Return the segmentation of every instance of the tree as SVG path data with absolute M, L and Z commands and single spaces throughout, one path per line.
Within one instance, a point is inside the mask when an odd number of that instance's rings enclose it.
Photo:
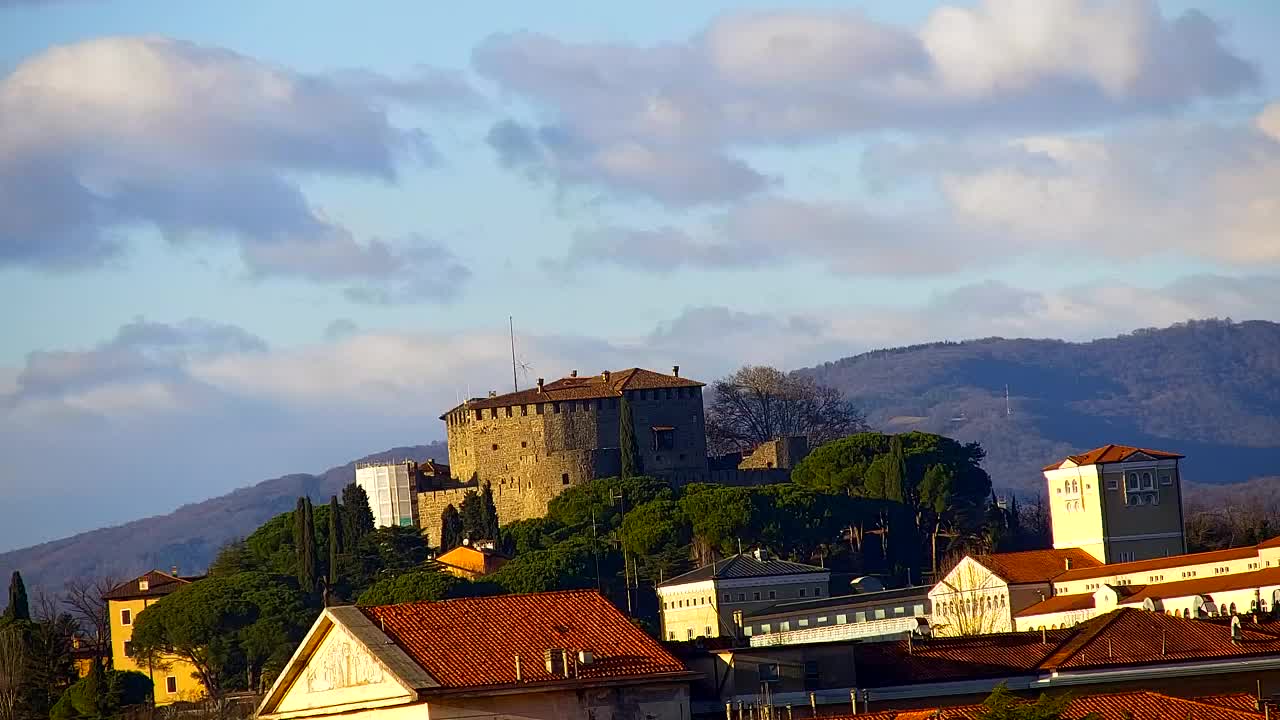
M 118 717 L 122 709 L 147 703 L 152 696 L 153 686 L 150 678 L 138 671 L 106 671 L 98 662 L 86 677 L 82 678 L 64 692 L 50 712 L 50 720 L 100 720 Z
M 362 606 L 382 605 L 422 601 L 435 601 L 453 597 L 469 596 L 467 581 L 434 569 L 423 569 L 380 580 L 363 593 L 356 602 Z
M 819 384 L 807 377 L 765 366 L 744 366 L 732 374 L 715 382 L 706 420 L 708 447 L 714 452 L 721 453 L 750 451 L 763 442 L 786 436 L 805 436 L 811 447 L 866 429 L 865 418 L 837 389 Z
M 15 570 L 12 574 L 8 590 L 8 604 L 2 619 L 23 621 L 31 619 L 27 593 L 20 572 Z
M 294 514 L 294 544 L 297 557 L 297 577 L 299 586 L 304 593 L 313 593 L 316 588 L 316 549 L 313 514 L 311 503 L 308 497 L 299 497 Z
M 58 600 L 42 593 L 36 599 L 33 622 L 24 623 L 27 648 L 27 676 L 22 703 L 26 715 L 34 717 L 47 717 L 52 707 L 63 693 L 77 678 L 72 653 L 73 639 L 79 628 L 73 617 L 68 612 L 60 612 Z
M 481 538 L 486 521 L 483 516 L 480 494 L 475 490 L 468 490 L 464 495 L 459 510 L 462 527 L 462 535 L 464 540 L 473 541 Z
M 1061 720 L 1072 699 L 1072 695 L 1065 693 L 1051 696 L 1043 693 L 1034 701 L 1026 701 L 1009 691 L 1006 684 L 1002 683 L 997 686 L 983 703 L 974 720 Z M 1100 716 L 1094 711 L 1074 720 L 1100 720 Z
M 625 479 L 642 474 L 643 470 L 643 462 L 640 454 L 636 437 L 633 418 L 629 401 L 624 392 L 620 400 L 619 415 L 619 440 L 621 471 L 621 477 Z
M 18 719 L 19 702 L 26 683 L 27 663 L 26 644 L 20 628 L 16 624 L 0 625 L 0 720 L 14 720 Z
M 329 558 L 328 579 L 327 585 L 330 589 L 338 585 L 339 566 L 339 559 L 342 552 L 342 540 L 339 520 L 340 510 L 337 495 L 330 497 L 329 505 L 328 526 L 328 539 Z
M 95 651 L 95 658 L 110 658 L 110 620 L 107 601 L 103 597 L 120 583 L 113 577 L 103 576 L 90 580 L 71 580 L 66 585 L 62 600 L 72 611 L 81 628 L 87 631 Z
M 353 482 L 344 487 L 342 497 L 344 524 L 342 535 L 344 542 L 349 546 L 354 546 L 362 538 L 375 529 L 374 520 L 368 497 L 364 489 Z
M 889 453 L 884 462 L 883 480 L 884 494 L 885 499 L 897 502 L 905 502 L 908 496 L 905 457 L 903 451 L 902 439 L 897 434 L 891 437 Z
M 497 542 L 499 538 L 499 520 L 491 486 L 489 482 L 485 482 L 480 495 L 480 521 L 481 539 Z
M 460 545 L 464 535 L 462 519 L 456 507 L 452 504 L 448 504 L 441 513 L 441 535 L 439 546 L 440 552 L 446 552 Z
M 648 576 L 658 581 L 674 576 L 687 565 L 691 538 L 689 523 L 674 500 L 661 499 L 642 504 L 628 512 L 622 523 L 620 536 L 622 545 L 633 557 L 639 558 L 643 569 Z

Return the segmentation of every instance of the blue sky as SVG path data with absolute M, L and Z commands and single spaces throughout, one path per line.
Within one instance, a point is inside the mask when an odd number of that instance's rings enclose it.
M 287 471 L 317 471 L 367 452 L 440 438 L 438 414 L 458 397 L 509 383 L 506 317 L 514 315 L 526 382 L 580 368 L 678 365 L 706 380 L 746 362 L 795 367 L 887 345 L 998 334 L 1086 339 L 1208 315 L 1280 320 L 1280 49 L 1280 11 L 1272 3 L 1027 0 L 824 4 L 703 2 L 482 4 L 214 3 L 0 1 L 0 307 L 0 491 L 15 499 L 0 510 L 0 550 L 151 514 Z

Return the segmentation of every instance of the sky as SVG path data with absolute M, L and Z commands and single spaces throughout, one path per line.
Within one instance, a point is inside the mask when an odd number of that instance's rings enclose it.
M 785 2 L 513 3 L 166 2 L 0 0 L 0 498 L 0 551 L 159 513 L 286 472 L 317 472 L 371 452 L 443 438 L 439 415 L 462 398 L 511 387 L 510 317 L 520 382 L 641 365 L 709 381 L 745 363 L 795 368 L 882 347 L 997 335 L 1088 339 L 1203 317 L 1280 320 L 1280 11 L 1277 3 L 1038 0 L 802 4 Z

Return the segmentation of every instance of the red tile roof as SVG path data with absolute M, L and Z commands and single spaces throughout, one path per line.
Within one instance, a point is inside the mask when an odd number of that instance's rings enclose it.
M 468 410 L 506 407 L 527 404 L 615 397 L 620 397 L 624 391 L 692 387 L 703 387 L 704 383 L 673 375 L 669 375 L 639 368 L 630 368 L 622 371 L 609 372 L 607 381 L 604 374 L 588 376 L 566 377 L 545 384 L 540 392 L 537 387 L 485 398 L 474 398 L 442 415 L 441 419 L 460 407 L 465 406 Z
M 445 688 L 476 687 L 517 684 L 515 658 L 521 657 L 521 685 L 566 681 L 547 672 L 544 651 L 554 648 L 567 650 L 574 658 L 583 649 L 594 655 L 592 664 L 577 666 L 577 679 L 590 680 L 688 676 L 685 666 L 595 591 L 562 591 L 557 592 L 458 599 L 361 608 L 397 645 Z
M 1253 712 L 1257 711 L 1258 705 L 1258 697 L 1248 692 L 1239 692 L 1199 697 L 1194 699 L 1199 702 Z
M 1245 706 L 1243 700 L 1228 704 L 1213 702 L 1208 699 L 1186 699 L 1149 691 L 1131 691 L 1118 693 L 1087 695 L 1072 698 L 1060 716 L 1065 720 L 1074 720 L 1095 713 L 1103 720 L 1184 720 L 1189 717 L 1198 720 L 1260 720 L 1264 715 L 1256 710 L 1256 705 Z M 919 710 L 891 710 L 851 715 L 838 716 L 839 720 L 973 720 L 983 714 L 984 708 L 981 703 Z M 1247 695 L 1242 698 L 1254 702 Z
M 1090 568 L 1100 566 L 1100 562 L 1083 550 L 1076 548 L 1037 550 L 974 556 L 975 560 L 992 571 L 1007 582 L 1015 584 L 1048 582 L 1067 571 L 1067 561 L 1070 560 L 1071 568 Z
M 1082 593 L 1080 594 L 1053 596 L 1026 608 L 1016 613 L 1016 617 L 1025 617 L 1076 610 L 1081 610 L 1093 608 L 1095 604 L 1093 593 Z
M 852 648 L 859 686 L 869 688 L 904 685 L 908 684 L 1008 677 L 1037 674 L 1041 663 L 1064 641 L 1073 635 L 1073 630 L 1061 629 L 1032 633 L 1008 633 L 956 638 L 935 638 L 858 644 Z
M 1053 579 L 1058 582 L 1105 577 L 1115 575 L 1188 566 L 1254 557 L 1258 554 L 1255 546 L 1244 547 L 1172 556 L 1122 563 L 1116 563 L 1103 565 L 1097 564 L 1089 567 L 1077 566 L 1078 569 L 1063 572 Z
M 1248 572 L 1191 579 L 1148 585 L 1128 598 L 1129 602 L 1140 601 L 1150 598 L 1173 598 L 1252 588 L 1259 588 L 1271 585 L 1280 585 L 1280 566 Z M 1239 608 L 1244 612 L 1250 608 Z
M 117 586 L 103 596 L 104 600 L 125 600 L 154 597 L 161 597 L 169 594 L 199 578 L 198 577 L 186 578 L 180 577 L 157 570 L 153 570 Z M 146 581 L 148 586 L 146 590 L 139 589 L 141 581 Z
M 1157 459 L 1180 459 L 1186 457 L 1180 454 L 1169 452 L 1129 446 L 1110 444 L 1076 455 L 1070 455 L 1064 460 L 1045 466 L 1043 470 L 1047 471 L 1059 469 L 1067 460 L 1071 461 L 1078 466 L 1123 462 L 1136 453 L 1142 453 Z

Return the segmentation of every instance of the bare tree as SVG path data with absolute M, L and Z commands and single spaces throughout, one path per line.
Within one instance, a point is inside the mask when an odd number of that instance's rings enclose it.
M 810 378 L 784 372 L 769 366 L 744 366 L 732 374 L 715 382 L 706 420 L 708 446 L 715 453 L 749 451 L 765 441 L 784 436 L 805 436 L 812 447 L 825 442 L 867 429 L 865 418 L 836 388 L 820 385 Z
M 972 636 L 1012 630 L 1008 619 L 1010 615 L 1008 589 L 1006 585 L 989 570 L 968 556 L 960 559 L 938 584 L 945 591 L 931 594 L 934 633 L 944 636 Z
M 71 609 L 73 615 L 88 636 L 98 658 L 110 658 L 110 618 L 105 595 L 120 584 L 115 578 L 108 576 L 101 576 L 91 580 L 75 579 L 65 585 L 64 603 Z
M 17 720 L 18 703 L 25 680 L 27 664 L 26 649 L 21 633 L 16 627 L 0 628 L 0 720 Z

